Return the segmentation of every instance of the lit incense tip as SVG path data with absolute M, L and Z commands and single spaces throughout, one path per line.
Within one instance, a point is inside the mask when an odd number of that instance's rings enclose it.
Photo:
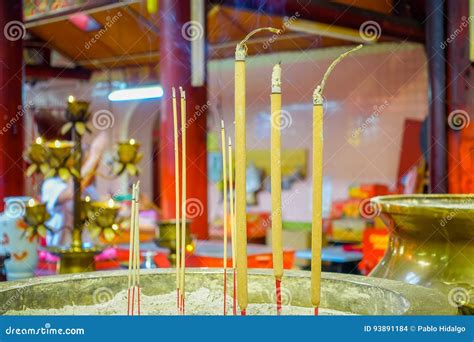
M 272 76 L 272 92 L 275 93 L 280 93 L 281 91 L 281 64 L 279 63 L 273 67 Z
M 221 120 L 221 129 L 224 130 L 224 122 L 225 121 Z
M 230 137 L 228 137 L 228 144 L 231 148 L 232 146 L 232 142 Z
M 172 97 L 175 98 L 176 96 L 176 92 L 175 87 L 172 87 Z
M 185 92 L 181 86 L 179 88 L 181 96 L 181 98 L 185 98 L 186 96 L 185 97 Z

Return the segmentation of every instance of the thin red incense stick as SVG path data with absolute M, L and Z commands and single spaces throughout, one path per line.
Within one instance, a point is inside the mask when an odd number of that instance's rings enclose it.
M 127 293 L 127 315 L 130 315 L 130 288 L 129 286 Z
M 246 310 L 245 309 L 241 311 L 241 316 L 246 316 Z
M 132 297 L 131 314 L 133 317 L 134 313 L 134 308 L 135 292 L 135 286 L 133 286 L 132 291 Z
M 141 290 L 140 292 L 140 287 L 137 288 L 138 294 L 138 314 L 140 317 L 140 294 Z
M 282 306 L 281 299 L 281 281 L 280 279 L 276 279 L 276 297 L 277 311 L 277 315 L 281 315 Z
M 177 306 L 179 312 L 180 306 L 180 293 L 178 288 L 177 291 Z
M 316 307 L 314 309 L 314 314 L 315 316 L 319 316 L 319 309 L 320 308 Z
M 185 315 L 185 299 L 183 295 L 181 298 L 181 305 L 182 315 Z
M 227 284 L 226 286 L 227 282 L 227 273 L 228 272 L 224 271 L 224 315 L 226 315 L 226 304 L 227 300 L 226 302 L 227 294 Z
M 234 267 L 233 272 L 233 314 L 234 316 L 237 315 L 237 306 L 236 289 L 236 270 Z

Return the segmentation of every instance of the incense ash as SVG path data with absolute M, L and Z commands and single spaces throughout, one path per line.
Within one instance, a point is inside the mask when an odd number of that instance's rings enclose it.
M 8 311 L 6 315 L 122 315 L 127 309 L 127 291 L 124 290 L 118 293 L 108 301 L 94 305 L 71 306 L 67 306 L 57 309 L 30 309 L 22 311 Z M 204 287 L 192 292 L 186 293 L 186 315 L 210 315 L 215 316 L 222 315 L 222 304 L 224 299 L 222 291 L 213 291 Z M 177 315 L 176 302 L 176 292 L 173 291 L 162 295 L 148 296 L 142 293 L 141 300 L 141 315 Z M 277 315 L 275 304 L 271 303 L 255 304 L 249 303 L 247 309 L 247 315 Z M 312 315 L 314 308 L 284 305 L 282 307 L 282 315 Z M 353 315 L 353 314 L 340 311 L 321 308 L 318 315 Z M 227 315 L 232 315 L 233 298 L 230 294 L 226 298 Z

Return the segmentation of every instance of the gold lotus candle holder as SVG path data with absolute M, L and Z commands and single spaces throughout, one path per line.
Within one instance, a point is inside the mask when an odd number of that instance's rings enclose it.
M 72 129 L 78 134 L 82 136 L 86 131 L 90 133 L 91 131 L 87 124 L 90 117 L 89 106 L 89 102 L 83 101 L 77 101 L 72 95 L 68 97 L 68 101 L 66 113 L 66 118 L 68 122 L 64 124 L 61 130 L 61 134 L 65 134 Z
M 50 169 L 46 175 L 46 177 L 52 177 L 58 175 L 66 181 L 72 175 L 79 178 L 79 172 L 75 169 L 74 165 L 73 150 L 74 146 L 74 142 L 71 141 L 57 140 L 45 142 L 45 145 L 49 152 L 49 159 L 48 161 Z
M 143 157 L 143 153 L 139 153 L 140 143 L 134 139 L 130 139 L 127 141 L 122 141 L 117 144 L 116 156 L 114 159 L 115 163 L 114 168 L 114 174 L 120 175 L 126 171 L 132 176 L 135 176 L 139 174 L 140 170 L 137 165 Z
M 116 203 L 113 199 L 109 199 L 111 200 L 105 201 L 89 202 L 90 204 L 88 217 L 89 221 L 88 227 L 94 237 L 96 237 L 100 235 L 103 236 L 106 241 L 111 241 L 118 235 L 119 231 L 119 227 L 117 223 L 117 219 L 118 213 L 120 209 L 120 205 Z
M 25 205 L 24 224 L 22 227 L 25 231 L 25 235 L 32 241 L 35 237 L 46 237 L 46 234 L 49 228 L 46 226 L 45 222 L 49 220 L 50 216 L 46 208 L 46 204 L 40 202 L 34 199 L 30 199 Z
M 48 158 L 48 151 L 44 145 L 43 139 L 39 136 L 29 147 L 26 152 L 24 157 L 25 161 L 30 164 L 26 171 L 26 175 L 29 177 L 36 173 L 42 173 L 44 176 L 49 171 L 49 167 L 47 162 Z

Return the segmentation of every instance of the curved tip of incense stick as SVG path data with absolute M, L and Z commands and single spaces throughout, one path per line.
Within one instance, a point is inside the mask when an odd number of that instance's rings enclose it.
M 224 129 L 224 120 L 221 120 L 221 129 Z
M 172 87 L 172 97 L 175 98 L 176 96 L 176 92 L 175 87 Z
M 179 88 L 181 97 L 184 98 L 185 98 L 185 92 L 182 87 L 181 85 Z
M 246 42 L 255 34 L 259 32 L 265 31 L 269 31 L 276 34 L 281 34 L 282 30 L 270 27 L 264 27 L 262 28 L 258 28 L 248 33 L 246 37 L 236 45 L 235 58 L 237 60 L 245 60 L 245 58 L 247 54 L 247 49 Z
M 359 45 L 343 53 L 330 64 L 330 65 L 323 76 L 321 83 L 315 89 L 313 93 L 313 104 L 321 105 L 323 102 L 323 98 L 322 94 L 324 89 L 325 84 L 329 76 L 329 75 L 338 63 L 340 62 L 346 57 L 352 53 L 362 48 L 363 46 L 364 45 L 360 44 Z

